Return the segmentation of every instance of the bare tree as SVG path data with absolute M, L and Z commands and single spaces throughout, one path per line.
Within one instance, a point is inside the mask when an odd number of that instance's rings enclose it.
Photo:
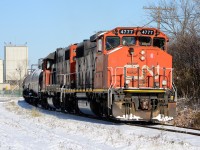
M 170 52 L 173 56 L 176 80 L 176 85 L 178 86 L 179 96 L 189 97 L 191 99 L 200 98 L 200 86 L 199 88 L 200 82 L 200 33 L 200 23 L 199 25 L 200 19 L 200 15 L 199 11 L 200 7 L 200 0 L 161 0 L 158 7 L 167 8 L 174 8 L 172 9 L 167 9 L 161 13 L 161 29 L 169 35 L 171 40 L 170 45 Z M 151 9 L 149 13 L 151 18 L 156 21 L 157 17 L 157 10 Z
M 11 72 L 7 75 L 8 83 L 9 81 L 11 85 L 18 85 L 20 89 L 22 84 L 22 83 L 27 74 L 27 68 L 28 70 L 27 61 L 25 60 L 21 60 L 23 61 L 18 62 L 15 69 L 11 70 L 8 71 Z
M 199 20 L 200 22 L 199 13 L 199 7 L 200 5 L 198 0 L 160 0 L 159 6 L 157 7 L 164 8 L 173 8 L 171 9 L 166 9 L 161 12 L 161 28 L 166 32 L 172 37 L 176 37 L 178 34 L 182 34 L 183 35 L 188 32 L 192 32 L 200 30 L 199 29 Z M 151 9 L 149 13 L 150 14 L 150 18 L 154 20 L 155 21 L 157 21 L 158 13 L 159 9 L 154 9 L 156 10 Z

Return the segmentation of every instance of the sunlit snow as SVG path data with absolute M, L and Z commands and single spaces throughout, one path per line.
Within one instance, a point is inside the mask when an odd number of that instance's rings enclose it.
M 12 98 L 0 97 L 0 149 L 14 149 L 18 150 L 39 149 L 56 149 L 60 150 L 64 149 L 79 150 L 93 150 L 97 149 L 110 150 L 119 150 L 123 149 L 132 150 L 156 150 L 160 149 L 164 150 L 168 149 L 170 150 L 181 149 L 193 149 L 195 150 L 200 149 L 200 137 L 197 136 L 187 135 L 180 133 L 175 133 L 140 127 L 124 125 L 123 123 L 115 124 L 110 122 L 100 121 L 83 117 L 53 111 L 49 111 L 33 107 L 25 102 L 22 98 Z

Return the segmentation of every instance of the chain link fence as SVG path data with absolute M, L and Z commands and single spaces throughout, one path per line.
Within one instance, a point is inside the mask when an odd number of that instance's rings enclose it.
M 0 97 L 22 97 L 22 90 L 20 89 L 21 90 L 17 89 L 19 90 L 0 90 Z

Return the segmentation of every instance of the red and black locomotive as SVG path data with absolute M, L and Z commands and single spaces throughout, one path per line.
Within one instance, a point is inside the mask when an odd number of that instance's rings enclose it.
M 176 88 L 173 82 L 172 56 L 167 53 L 167 47 L 168 37 L 162 32 L 155 28 L 129 27 L 118 27 L 109 31 L 101 31 L 80 43 L 70 45 L 66 48 L 58 48 L 55 52 L 51 53 L 46 57 L 42 59 L 38 69 L 33 72 L 24 80 L 23 87 L 23 95 L 25 100 L 36 105 L 41 105 L 45 108 L 50 109 L 60 109 L 63 111 L 71 113 L 79 113 L 96 116 L 112 118 L 112 119 L 128 121 L 165 121 L 172 120 L 176 113 Z

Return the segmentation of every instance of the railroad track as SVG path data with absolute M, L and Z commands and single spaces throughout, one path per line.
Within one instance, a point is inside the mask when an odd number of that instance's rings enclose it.
M 143 127 L 153 129 L 164 131 L 172 132 L 177 133 L 181 133 L 190 135 L 199 136 L 200 136 L 200 131 L 199 129 L 195 129 L 191 128 L 181 127 L 165 124 L 156 123 L 142 122 L 134 122 L 129 123 L 124 123 L 127 125 Z M 81 115 L 79 114 L 78 116 L 84 117 L 96 120 L 101 121 L 111 122 L 117 125 L 118 124 L 123 122 L 120 121 L 113 120 L 111 119 L 103 118 L 99 118 L 91 116 L 85 115 Z M 76 115 L 77 117 L 77 114 L 73 114 Z M 70 114 L 68 113 L 67 113 L 65 114 Z
M 179 127 L 171 125 L 166 125 L 155 123 L 157 124 L 150 123 L 152 124 L 148 123 L 143 124 L 139 123 L 127 123 L 127 125 L 136 126 L 147 128 L 154 129 L 158 130 L 171 132 L 178 133 L 188 134 L 191 135 L 200 136 L 200 130 L 198 129 L 194 129 L 182 127 Z
M 179 133 L 187 134 L 191 135 L 200 136 L 200 130 L 198 129 L 189 128 L 183 127 L 179 127 L 171 125 L 165 124 L 154 123 L 144 122 L 129 122 L 124 124 L 126 124 L 126 125 L 142 127 L 147 128 L 159 130 L 164 131 Z M 122 122 L 114 120 L 112 120 L 104 118 L 99 118 L 91 116 L 86 115 L 74 114 L 74 115 L 88 118 L 100 121 L 100 120 L 102 121 L 106 121 L 111 122 L 117 125 L 117 124 L 122 123 Z M 62 112 L 68 114 L 72 114 L 74 113 Z M 54 111 L 61 112 L 61 110 L 60 110 L 56 110 Z M 40 106 L 36 106 L 38 107 L 42 109 L 44 109 Z

